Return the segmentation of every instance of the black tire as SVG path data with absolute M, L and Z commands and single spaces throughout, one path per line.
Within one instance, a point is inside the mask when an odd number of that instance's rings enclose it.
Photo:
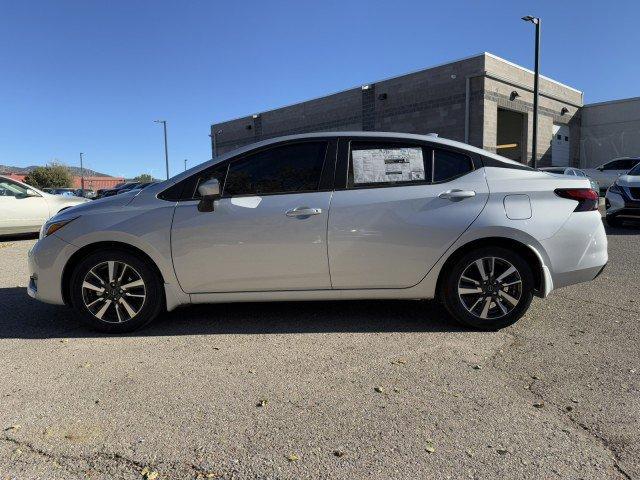
M 162 282 L 152 265 L 140 258 L 127 252 L 115 249 L 110 249 L 90 254 L 79 262 L 72 272 L 70 284 L 70 295 L 71 305 L 83 323 L 95 330 L 107 333 L 124 333 L 133 331 L 140 328 L 155 319 L 165 308 L 164 294 Z M 116 271 L 119 267 L 124 272 L 122 282 L 118 283 L 117 275 L 113 275 L 115 287 L 105 287 L 115 296 L 104 299 L 96 299 L 108 293 L 98 293 L 83 287 L 86 278 L 90 278 L 90 283 L 104 289 L 105 285 L 97 277 L 93 278 L 91 271 L 97 272 L 110 262 L 116 262 Z M 110 302 L 103 319 L 98 318 L 90 308 L 91 301 L 97 302 L 96 308 Z M 137 292 L 142 294 L 128 293 L 121 290 L 117 291 L 120 286 L 125 287 L 125 282 L 135 279 L 138 284 L 138 276 L 143 282 L 143 286 L 131 287 L 131 292 Z M 125 300 L 129 308 L 137 312 L 131 317 L 122 305 L 120 300 Z M 124 297 L 128 295 L 138 297 L 145 295 L 143 299 Z M 86 299 L 89 294 L 94 294 L 93 299 Z M 130 318 L 119 321 L 121 316 Z M 109 318 L 116 314 L 118 318 Z M 122 265 L 128 266 L 126 270 Z M 117 303 L 119 308 L 114 308 Z
M 483 330 L 497 330 L 513 324 L 526 312 L 533 298 L 534 284 L 534 278 L 530 266 L 524 258 L 510 250 L 500 247 L 482 247 L 462 255 L 446 268 L 440 286 L 439 297 L 440 301 L 455 320 L 467 326 Z M 509 286 L 504 285 L 500 288 L 495 287 L 501 283 L 488 280 L 492 278 L 497 279 L 501 273 L 496 266 L 494 278 L 485 271 L 488 284 L 484 285 L 479 269 L 477 271 L 477 277 L 471 279 L 480 283 L 477 285 L 468 283 L 470 289 L 481 289 L 483 293 L 459 294 L 459 287 L 466 284 L 466 280 L 461 280 L 463 273 L 467 272 L 466 278 L 470 277 L 474 265 L 477 261 L 486 262 L 491 258 L 496 258 L 494 265 L 503 266 L 506 272 L 508 263 L 517 270 L 505 279 L 502 284 L 515 282 L 515 285 Z M 489 311 L 485 314 L 484 309 L 480 310 L 473 308 L 469 309 L 468 305 L 475 303 L 476 297 L 480 303 L 477 307 L 482 307 L 487 303 Z M 502 294 L 507 294 L 518 303 L 514 306 Z M 469 299 L 467 307 L 461 298 Z M 496 318 L 491 318 L 491 312 L 495 312 Z M 490 296 L 498 300 L 486 300 Z M 483 313 L 489 318 L 480 318 Z M 490 289 L 492 293 L 488 295 L 486 289 Z M 516 293 L 520 296 L 516 299 Z
M 623 226 L 623 222 L 621 219 L 614 215 L 607 215 L 606 217 L 606 221 L 607 223 L 610 227 L 619 228 Z

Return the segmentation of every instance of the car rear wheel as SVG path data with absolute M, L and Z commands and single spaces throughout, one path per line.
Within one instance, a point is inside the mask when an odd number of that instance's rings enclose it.
M 146 262 L 127 252 L 116 250 L 108 250 L 93 253 L 86 257 L 76 266 L 71 277 L 70 296 L 72 306 L 79 315 L 81 320 L 92 328 L 106 333 L 121 333 L 133 331 L 152 321 L 162 310 L 164 303 L 161 281 L 152 267 Z
M 486 330 L 500 329 L 515 323 L 527 310 L 533 298 L 534 282 L 531 269 L 525 260 L 518 254 L 501 247 L 484 247 L 468 253 L 457 259 L 445 274 L 440 291 L 440 300 L 451 315 L 458 321 L 468 326 Z

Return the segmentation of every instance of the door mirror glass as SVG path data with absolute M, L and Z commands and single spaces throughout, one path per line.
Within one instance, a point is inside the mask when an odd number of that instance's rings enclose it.
M 27 189 L 26 192 L 26 196 L 29 197 L 36 197 L 40 195 L 35 191 L 31 189 Z
M 198 210 L 202 212 L 210 212 L 214 210 L 214 201 L 220 197 L 220 184 L 217 178 L 211 178 L 200 184 L 197 189 L 201 199 L 198 205 Z

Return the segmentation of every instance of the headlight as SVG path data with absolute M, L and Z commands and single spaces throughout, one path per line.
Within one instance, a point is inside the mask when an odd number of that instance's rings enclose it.
M 55 221 L 49 221 L 44 224 L 40 232 L 40 239 L 44 238 L 54 233 L 78 217 L 68 219 Z

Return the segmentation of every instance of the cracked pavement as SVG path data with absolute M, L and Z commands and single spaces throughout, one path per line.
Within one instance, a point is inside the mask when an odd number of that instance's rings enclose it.
M 597 280 L 557 291 L 545 300 L 535 299 L 528 314 L 514 326 L 498 332 L 476 332 L 457 327 L 433 302 L 329 302 L 217 305 L 180 308 L 136 334 L 116 338 L 86 331 L 65 308 L 36 303 L 26 296 L 26 253 L 35 240 L 13 239 L 0 241 L 0 428 L 0 479 L 140 479 L 144 472 L 158 472 L 158 479 L 213 478 L 238 479 L 360 478 L 389 479 L 441 478 L 498 479 L 507 478 L 640 479 L 640 299 L 637 294 L 640 268 L 640 229 L 609 229 L 610 264 Z

